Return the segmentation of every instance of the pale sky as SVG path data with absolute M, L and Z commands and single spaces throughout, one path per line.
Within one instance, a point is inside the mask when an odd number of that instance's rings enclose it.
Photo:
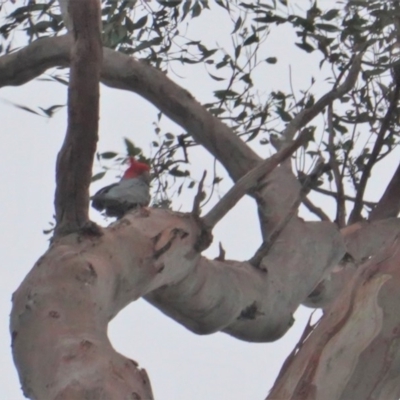
M 8 327 L 11 295 L 40 256 L 46 251 L 49 238 L 42 233 L 52 219 L 53 205 L 55 160 L 66 129 L 65 108 L 49 120 L 20 110 L 1 100 L 6 100 L 32 107 L 40 106 L 44 108 L 57 104 L 66 104 L 66 86 L 35 81 L 20 87 L 2 89 L 0 95 L 0 111 L 2 126 L 0 138 L 0 204 L 0 219 L 3 225 L 0 251 L 3 260 L 2 277 L 0 281 L 0 357 L 2 368 L 0 379 L 1 398 L 15 400 L 24 399 L 12 360 Z M 265 398 L 285 358 L 297 342 L 311 310 L 302 307 L 295 315 L 296 324 L 281 340 L 270 344 L 249 344 L 220 333 L 202 337 L 193 334 L 145 302 L 141 300 L 124 309 L 110 324 L 109 333 L 114 347 L 124 355 L 137 361 L 149 374 L 155 397 L 166 400 L 236 400 Z M 152 126 L 157 110 L 135 94 L 109 89 L 102 86 L 99 151 L 111 150 L 124 151 L 122 138 L 127 137 L 143 148 L 146 155 L 150 155 L 149 143 L 154 134 Z M 254 202 L 246 196 L 215 229 L 213 246 L 205 253 L 211 257 L 216 257 L 219 240 L 223 242 L 227 258 L 243 260 L 249 258 L 260 245 L 260 236 Z M 313 66 L 312 58 L 319 60 L 317 55 L 304 58 L 304 53 L 285 44 L 293 40 L 288 32 L 280 31 L 279 40 L 270 40 L 265 51 L 269 56 L 278 56 L 278 66 L 265 66 L 263 88 L 266 91 L 288 86 L 289 67 L 291 63 L 295 88 L 300 89 L 308 85 L 311 73 L 318 77 L 318 60 Z M 181 68 L 178 72 L 183 79 L 172 77 L 201 101 L 208 101 L 215 81 L 204 81 L 198 75 Z M 191 168 L 195 177 L 199 178 L 204 168 L 211 165 L 212 158 L 200 149 L 193 153 Z M 194 192 L 190 192 L 174 201 L 174 209 L 191 210 Z M 368 194 L 377 198 L 390 176 L 386 174 Z M 114 180 L 111 174 L 103 180 L 93 185 L 92 192 Z M 225 28 L 210 14 L 208 23 L 221 30 Z M 222 193 L 231 186 L 230 178 L 225 178 L 221 186 Z M 107 224 L 97 212 L 92 212 L 93 219 L 103 225 Z M 270 152 L 265 146 L 257 151 L 266 158 Z M 170 124 L 176 134 L 184 132 Z M 221 38 L 222 33 L 214 36 Z M 325 203 L 328 210 L 330 203 Z

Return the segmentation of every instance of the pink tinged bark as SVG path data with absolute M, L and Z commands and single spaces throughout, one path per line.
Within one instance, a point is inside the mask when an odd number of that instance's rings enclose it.
M 268 399 L 376 399 L 398 399 L 400 395 L 400 382 L 398 378 L 398 367 L 400 359 L 400 314 L 397 307 L 400 302 L 400 293 L 398 289 L 400 280 L 400 245 L 398 237 L 392 245 L 383 250 L 379 255 L 372 258 L 358 269 L 355 275 L 332 305 L 326 311 L 323 317 L 311 334 L 298 344 L 298 350 L 290 356 L 280 374 Z

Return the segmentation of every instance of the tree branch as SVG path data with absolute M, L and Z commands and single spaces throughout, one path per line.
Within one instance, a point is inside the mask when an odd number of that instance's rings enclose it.
M 363 205 L 363 199 L 366 187 L 372 171 L 372 169 L 376 162 L 384 143 L 386 133 L 390 127 L 390 124 L 394 116 L 394 111 L 396 110 L 400 92 L 400 74 L 396 80 L 390 103 L 381 125 L 380 131 L 379 131 L 372 151 L 367 163 L 364 168 L 358 187 L 355 199 L 355 203 L 349 218 L 349 225 L 353 224 L 361 220 L 361 213 Z
M 335 198 L 337 197 L 337 193 L 332 191 L 327 190 L 320 187 L 313 187 L 312 190 L 322 194 L 330 196 Z M 363 204 L 368 206 L 372 208 L 375 207 L 377 203 L 369 201 L 363 200 Z M 344 197 L 346 201 L 356 202 L 356 198 L 348 195 L 345 195 Z
M 307 209 L 321 219 L 321 221 L 330 221 L 330 219 L 326 213 L 320 208 L 316 206 L 306 197 L 302 200 L 302 202 Z
M 100 4 L 98 0 L 70 0 L 69 5 L 69 11 L 74 27 L 74 43 L 72 47 L 70 77 L 68 93 L 68 126 L 65 139 L 57 158 L 56 175 L 55 209 L 56 219 L 55 235 L 67 234 L 89 226 L 88 208 L 89 204 L 89 186 L 91 182 L 92 167 L 98 136 L 99 100 L 99 84 L 102 55 L 102 48 L 100 34 Z
M 211 229 L 226 215 L 249 190 L 256 187 L 259 180 L 265 177 L 269 174 L 281 163 L 295 152 L 305 141 L 307 134 L 305 130 L 293 143 L 287 146 L 266 160 L 249 172 L 235 183 L 235 184 L 221 199 L 201 220 L 206 228 Z
M 197 143 L 203 146 L 220 161 L 234 181 L 238 179 L 258 164 L 262 159 L 227 126 L 217 118 L 213 116 L 196 101 L 191 94 L 168 78 L 164 73 L 143 62 L 135 60 L 134 58 L 104 47 L 101 81 L 106 85 L 114 88 L 132 91 L 146 99 L 159 109 L 172 120 L 187 130 Z M 70 35 L 41 39 L 36 41 L 17 52 L 0 57 L 0 87 L 8 85 L 20 85 L 33 79 L 51 67 L 60 66 L 68 67 L 70 60 L 70 48 L 72 44 Z

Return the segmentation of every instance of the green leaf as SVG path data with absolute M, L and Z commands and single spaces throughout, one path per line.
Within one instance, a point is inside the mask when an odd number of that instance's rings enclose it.
M 202 9 L 198 1 L 196 1 L 196 2 L 192 8 L 192 18 L 194 18 L 200 15 L 202 10 Z
M 254 21 L 264 23 L 272 23 L 274 22 L 278 24 L 284 23 L 288 20 L 279 16 L 274 15 L 271 13 L 266 13 L 264 17 L 258 17 L 253 19 Z
M 174 167 L 173 169 L 169 170 L 169 174 L 176 177 L 185 177 L 190 175 L 191 174 L 187 171 L 182 171 L 177 168 L 179 167 Z
M 158 3 L 165 7 L 169 7 L 174 8 L 180 5 L 181 4 L 181 0 L 158 0 Z
M 131 25 L 131 29 L 132 31 L 138 29 L 139 29 L 145 26 L 147 22 L 147 15 L 142 17 L 139 20 Z
M 100 154 L 100 157 L 104 159 L 110 159 L 115 158 L 118 154 L 115 152 L 107 151 L 109 152 L 104 152 Z
M 182 18 L 181 20 L 183 21 L 189 12 L 191 7 L 191 0 L 185 0 L 184 2 L 183 9 L 182 7 L 183 13 Z
M 339 10 L 335 9 L 331 9 L 323 15 L 322 16 L 321 18 L 327 21 L 330 21 L 339 15 Z
M 92 176 L 91 181 L 92 182 L 94 182 L 101 179 L 105 176 L 106 172 L 107 171 L 103 171 L 103 172 L 98 173 Z
M 246 142 L 250 142 L 251 141 L 255 138 L 256 138 L 259 133 L 259 129 L 255 129 L 246 140 Z
M 238 96 L 238 93 L 234 91 L 230 90 L 216 90 L 218 91 L 214 91 L 214 96 L 220 99 L 224 99 L 228 97 L 233 97 Z
M 140 154 L 141 153 L 141 149 L 136 147 L 135 146 L 132 141 L 131 142 L 128 138 L 124 138 L 125 148 L 126 146 L 126 151 L 129 156 L 136 156 Z
M 221 7 L 225 9 L 227 9 L 227 8 L 223 2 L 222 0 L 215 0 L 215 3 Z
M 256 42 L 259 42 L 259 38 L 258 37 L 255 33 L 249 37 L 244 41 L 243 46 L 246 46 Z
M 236 21 L 234 29 L 231 34 L 232 34 L 236 33 L 239 29 L 242 23 L 242 19 L 239 15 L 239 17 Z
M 329 24 L 317 23 L 316 25 L 315 23 L 315 27 L 322 30 L 329 32 L 336 32 L 340 29 L 337 26 Z
M 238 45 L 235 49 L 235 58 L 237 59 L 239 56 L 240 55 L 242 46 L 240 45 Z
M 201 62 L 200 60 L 193 60 L 186 57 L 182 57 L 178 59 L 181 61 L 184 65 L 184 63 L 191 64 L 197 64 Z
M 226 79 L 224 78 L 223 78 L 213 75 L 212 74 L 208 72 L 209 76 L 214 80 L 218 81 L 222 81 Z
M 251 77 L 249 73 L 245 74 L 239 79 L 245 82 L 250 85 L 254 84 L 253 83 Z
M 315 49 L 309 44 L 305 42 L 303 43 L 295 43 L 295 45 L 309 53 L 313 52 Z

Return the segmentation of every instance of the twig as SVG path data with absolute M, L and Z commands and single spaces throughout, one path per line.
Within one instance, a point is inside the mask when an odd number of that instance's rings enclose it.
M 186 163 L 189 163 L 189 160 L 187 150 L 187 145 L 185 141 L 186 134 L 182 134 L 177 137 L 178 145 L 182 148 L 184 155 L 184 159 Z
M 92 166 L 98 137 L 99 99 L 99 84 L 102 59 L 102 47 L 100 33 L 101 14 L 98 0 L 89 0 L 85 1 L 71 0 L 69 4 L 69 12 L 74 30 L 74 42 L 72 47 L 70 75 L 68 94 L 68 127 L 64 142 L 57 157 L 56 174 L 55 208 L 56 218 L 55 236 L 78 231 L 90 225 L 88 214 L 89 190 L 91 179 Z
M 330 219 L 324 211 L 320 208 L 316 206 L 306 197 L 302 200 L 302 202 L 307 209 L 311 212 L 315 214 L 317 216 L 323 221 L 330 221 Z
M 324 189 L 320 187 L 313 187 L 312 190 L 322 194 L 330 196 L 336 198 L 337 196 L 336 192 L 333 192 L 326 189 Z M 375 207 L 377 203 L 375 202 L 374 202 L 363 200 L 363 204 L 371 208 Z M 356 201 L 355 197 L 349 196 L 350 195 L 345 195 L 344 197 L 346 201 L 350 201 L 354 202 Z
M 327 120 L 328 118 L 328 133 L 329 137 L 328 142 L 329 164 L 332 169 L 337 191 L 337 197 L 336 195 L 337 205 L 336 217 L 335 221 L 340 228 L 344 227 L 346 223 L 346 207 L 345 203 L 343 182 L 338 163 L 334 146 L 334 135 L 335 133 L 333 125 L 333 108 L 332 103 L 328 105 Z
M 204 183 L 207 173 L 207 171 L 205 170 L 201 179 L 198 186 L 198 190 L 196 195 L 195 196 L 192 210 L 192 214 L 199 216 L 200 214 L 200 205 L 202 201 L 203 201 L 205 197 L 205 193 L 203 190 Z
M 296 140 L 289 145 L 278 152 L 268 159 L 264 161 L 241 178 L 236 183 L 206 215 L 202 218 L 202 222 L 206 229 L 212 229 L 236 204 L 249 190 L 256 186 L 259 180 L 269 174 L 281 163 L 293 154 L 305 141 L 308 135 L 308 131 L 303 131 Z

